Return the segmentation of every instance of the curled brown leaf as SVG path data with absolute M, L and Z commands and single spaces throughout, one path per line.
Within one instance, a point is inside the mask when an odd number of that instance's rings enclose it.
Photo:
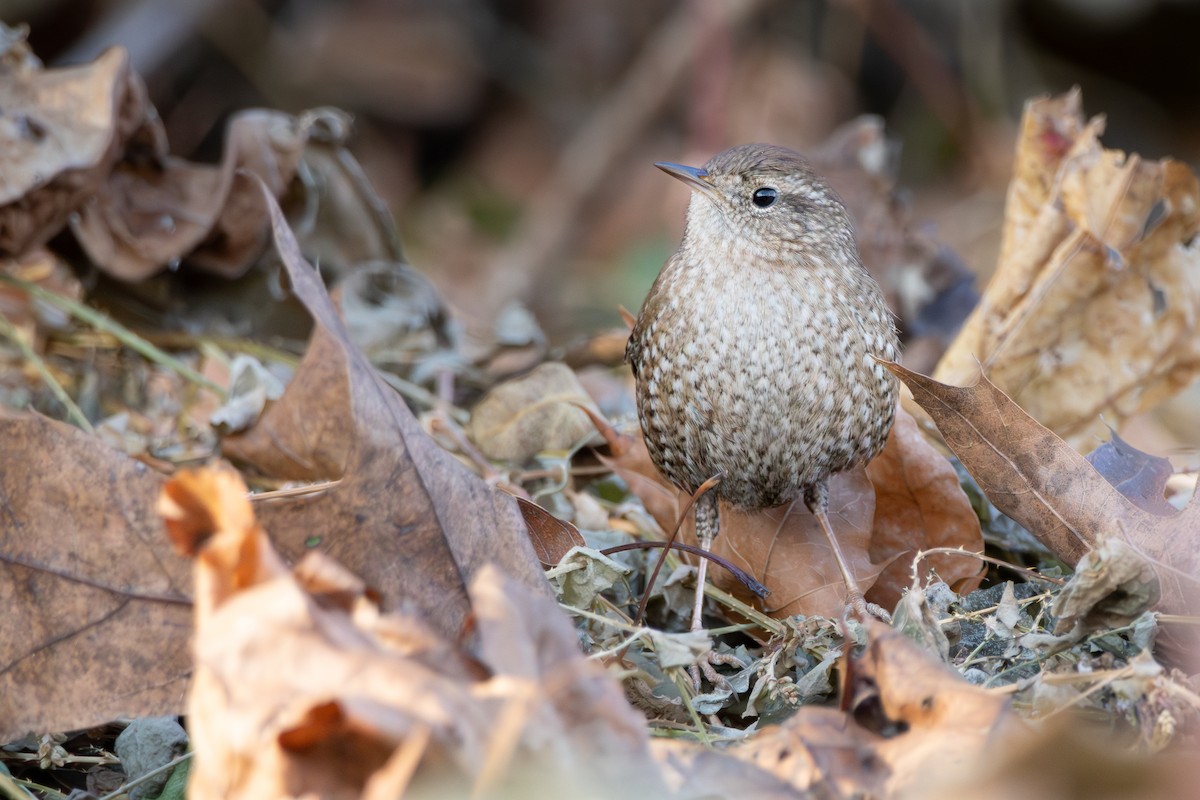
M 1189 166 L 1170 159 L 1152 161 L 1100 146 L 1103 118 L 1084 119 L 1078 89 L 1062 96 L 1031 101 L 1026 108 L 1017 150 L 1015 173 L 1009 189 L 1002 246 L 996 272 L 978 306 L 933 374 L 942 382 L 961 385 L 972 378 L 981 362 L 992 381 L 1043 424 L 1078 447 L 1103 431 L 1100 416 L 1113 423 L 1153 406 L 1188 385 L 1200 372 L 1200 280 L 1200 184 Z
M 130 138 L 145 121 L 148 106 L 145 87 L 130 67 L 128 54 L 121 48 L 110 48 L 89 64 L 48 70 L 28 69 L 0 74 L 0 106 L 4 111 L 0 124 L 0 254 L 16 255 L 51 238 L 64 227 L 72 213 L 97 191 L 121 157 Z
M 268 219 L 252 183 L 235 180 L 237 170 L 244 169 L 266 180 L 277 197 L 287 187 L 298 165 L 306 135 L 296 118 L 286 113 L 267 110 L 250 110 L 237 113 L 229 123 L 222 161 L 218 166 L 195 164 L 160 152 L 121 161 L 72 223 L 73 231 L 93 263 L 112 276 L 129 281 L 141 280 L 186 257 L 191 264 L 227 278 L 239 277 L 256 260 L 268 238 Z

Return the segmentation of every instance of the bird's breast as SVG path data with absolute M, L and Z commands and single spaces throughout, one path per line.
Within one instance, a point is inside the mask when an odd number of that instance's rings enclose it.
M 682 264 L 676 275 L 664 275 L 644 312 L 638 394 L 643 428 L 651 455 L 667 477 L 689 491 L 719 472 L 725 473 L 720 492 L 737 506 L 760 507 L 787 502 L 807 486 L 874 454 L 883 441 L 873 422 L 885 414 L 889 423 L 895 388 L 889 374 L 882 381 L 870 356 L 878 342 L 894 342 L 890 319 L 876 309 L 879 331 L 871 332 L 845 283 L 825 275 L 789 273 L 768 269 L 731 269 Z M 895 351 L 885 346 L 880 356 L 895 358 Z

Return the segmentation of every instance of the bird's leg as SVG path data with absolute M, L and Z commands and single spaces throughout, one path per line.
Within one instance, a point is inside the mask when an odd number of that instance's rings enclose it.
M 706 552 L 710 551 L 719 530 L 719 518 L 718 501 L 716 493 L 710 490 L 701 495 L 695 502 L 696 533 L 699 546 Z M 701 673 L 715 686 L 727 686 L 729 682 L 714 669 L 714 664 L 722 664 L 744 668 L 745 664 L 731 654 L 720 654 L 710 650 L 697 664 L 688 669 L 694 686 L 698 692 L 701 684 Z M 692 631 L 703 631 L 704 588 L 707 574 L 708 559 L 701 557 L 697 568 L 696 589 L 691 626 Z
M 806 505 L 818 521 L 827 538 L 847 591 L 847 604 L 861 620 L 869 614 L 869 608 L 855 578 L 850 569 L 828 519 L 828 486 L 824 480 L 806 489 L 804 497 Z
M 699 497 L 695 504 L 695 529 L 699 547 L 706 552 L 710 551 L 719 530 L 719 520 L 718 501 L 715 492 L 709 491 Z M 695 631 L 703 629 L 702 616 L 704 601 L 703 589 L 706 579 L 708 563 L 708 558 L 700 558 L 697 570 L 697 586 L 690 630 Z

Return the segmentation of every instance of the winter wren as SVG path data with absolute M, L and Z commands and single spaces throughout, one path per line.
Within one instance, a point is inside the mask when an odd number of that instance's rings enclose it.
M 796 152 L 777 146 L 755 144 L 735 147 L 716 155 L 701 169 L 663 162 L 655 165 L 692 188 L 683 241 L 664 266 L 646 299 L 628 342 L 626 356 L 636 376 L 639 416 L 651 459 L 670 481 L 690 494 L 715 475 L 721 481 L 696 504 L 697 537 L 707 550 L 718 531 L 717 496 L 738 508 L 757 509 L 783 505 L 801 496 L 822 525 L 837 559 L 853 607 L 861 613 L 866 606 L 826 518 L 829 476 L 871 460 L 882 449 L 893 422 L 897 380 L 871 356 L 894 361 L 898 353 L 897 334 L 881 289 L 861 263 L 849 214 L 826 182 Z M 700 628 L 700 600 L 698 596 L 692 628 Z M 701 560 L 699 580 L 703 586 L 706 562 Z

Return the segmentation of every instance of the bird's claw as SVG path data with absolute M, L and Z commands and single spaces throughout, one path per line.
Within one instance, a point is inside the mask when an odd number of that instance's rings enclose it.
M 889 612 L 877 604 L 867 602 L 862 594 L 854 594 L 847 601 L 846 615 L 851 616 L 860 621 L 864 621 L 870 616 L 889 624 L 893 621 Z
M 741 670 L 747 666 L 741 660 L 729 653 L 720 653 L 711 650 L 699 658 L 688 670 L 695 691 L 699 693 L 702 685 L 701 676 L 703 675 L 714 688 L 733 691 L 729 681 L 715 670 L 715 665 L 731 666 Z

